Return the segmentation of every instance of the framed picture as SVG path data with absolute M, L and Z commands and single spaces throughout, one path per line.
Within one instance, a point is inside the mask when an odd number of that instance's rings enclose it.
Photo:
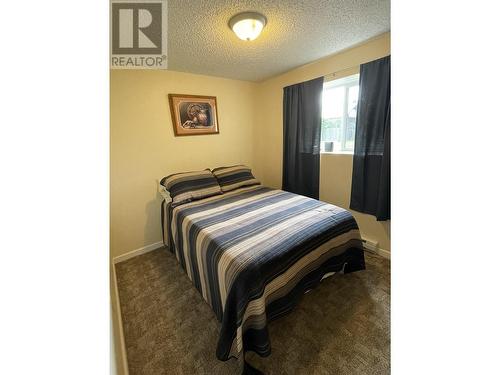
M 212 96 L 186 95 L 178 94 L 168 94 L 172 120 L 175 136 L 218 134 L 219 129 L 216 97 Z

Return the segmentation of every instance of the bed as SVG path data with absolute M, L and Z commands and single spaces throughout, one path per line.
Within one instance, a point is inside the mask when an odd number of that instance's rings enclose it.
M 262 356 L 270 355 L 271 348 L 267 325 L 271 321 L 291 311 L 304 293 L 318 285 L 324 276 L 339 271 L 346 273 L 365 269 L 362 241 L 356 221 L 347 210 L 320 201 L 284 191 L 257 185 L 238 188 L 229 192 L 194 201 L 176 205 L 166 205 L 166 229 L 169 249 L 174 253 L 185 272 L 206 302 L 210 305 L 221 326 L 216 352 L 217 359 L 224 360 L 240 356 L 247 351 L 253 351 Z

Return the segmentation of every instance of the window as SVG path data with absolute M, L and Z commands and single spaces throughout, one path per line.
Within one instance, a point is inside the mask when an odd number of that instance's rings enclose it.
M 359 87 L 359 74 L 357 74 L 340 79 L 327 82 L 324 84 L 322 100 L 321 150 L 321 152 L 347 152 L 352 153 L 354 149 L 355 129 Z

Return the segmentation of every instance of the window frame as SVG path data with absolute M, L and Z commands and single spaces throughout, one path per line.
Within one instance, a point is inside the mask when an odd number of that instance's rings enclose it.
M 323 87 L 323 91 L 339 87 L 343 87 L 344 93 L 343 114 L 341 118 L 340 139 L 341 150 L 328 151 L 324 151 L 323 141 L 321 141 L 320 153 L 333 154 L 354 154 L 354 144 L 352 149 L 346 149 L 346 129 L 348 121 L 348 112 L 349 90 L 355 86 L 359 86 L 359 73 L 354 73 L 354 74 L 342 77 L 324 82 Z M 358 101 L 359 99 L 359 91 L 358 93 Z M 323 122 L 323 116 L 322 119 Z

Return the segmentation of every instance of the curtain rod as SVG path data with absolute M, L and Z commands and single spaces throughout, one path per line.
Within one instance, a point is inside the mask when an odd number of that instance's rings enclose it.
M 359 72 L 360 66 L 362 64 L 358 65 L 357 65 L 339 70 L 328 74 L 314 77 L 302 82 L 304 82 L 316 79 L 323 77 L 325 82 L 326 81 L 332 80 L 340 73 L 345 72 L 350 70 L 357 69 Z M 299 82 L 295 82 L 297 83 L 290 83 L 284 86 L 283 87 L 283 88 L 288 87 L 301 82 Z
M 326 80 L 335 78 L 338 74 L 356 69 L 357 70 L 359 71 L 360 67 L 360 65 L 357 65 L 347 68 L 330 73 L 323 76 L 325 79 Z
M 328 78 L 334 78 L 338 74 L 346 71 L 355 69 L 360 70 L 361 65 L 384 58 L 391 55 L 389 53 L 389 55 L 374 59 L 362 62 L 357 65 L 339 70 L 335 72 L 330 73 L 323 76 L 325 79 L 326 80 Z
M 389 55 L 383 56 L 383 57 L 370 60 L 361 62 L 357 65 L 356 65 L 339 70 L 331 73 L 319 76 L 314 77 L 306 80 L 307 81 L 317 79 L 323 77 L 325 81 L 333 80 L 338 74 L 342 73 L 347 71 L 356 69 L 359 72 L 361 65 L 365 64 L 369 62 L 384 58 L 385 57 L 390 56 L 390 53 Z M 284 86 L 283 87 L 283 88 L 297 84 L 297 82 L 295 83 L 290 83 Z

